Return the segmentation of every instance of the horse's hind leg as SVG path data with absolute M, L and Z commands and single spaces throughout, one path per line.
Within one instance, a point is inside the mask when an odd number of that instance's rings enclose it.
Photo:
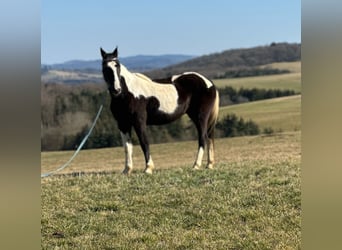
M 208 160 L 206 168 L 211 169 L 213 168 L 214 164 L 214 129 L 212 129 L 212 130 L 208 132 L 207 146 L 207 150 L 208 156 L 207 158 Z
M 197 154 L 193 167 L 193 169 L 198 169 L 201 167 L 202 163 L 203 156 L 205 147 L 205 143 L 207 139 L 207 119 L 200 119 L 196 120 L 192 119 L 194 122 L 196 126 L 198 133 L 198 150 Z

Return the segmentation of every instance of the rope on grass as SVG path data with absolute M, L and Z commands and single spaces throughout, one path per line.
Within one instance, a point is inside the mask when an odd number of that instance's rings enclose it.
M 99 117 L 103 108 L 103 105 L 101 105 L 93 122 L 88 132 L 85 136 L 80 144 L 77 149 L 69 160 L 63 165 L 57 169 L 53 171 L 47 173 L 41 174 L 41 178 L 46 177 L 47 177 L 56 173 L 57 172 L 62 170 L 68 166 L 76 156 L 82 148 L 90 135 L 92 132 L 93 128 L 94 128 Z

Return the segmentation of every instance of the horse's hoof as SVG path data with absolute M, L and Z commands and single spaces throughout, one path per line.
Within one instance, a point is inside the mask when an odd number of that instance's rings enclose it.
M 151 175 L 153 171 L 152 168 L 146 168 L 144 171 L 144 173 Z
M 132 168 L 125 168 L 122 172 L 122 174 L 127 175 L 128 175 L 132 172 Z
M 197 164 L 195 164 L 192 169 L 195 170 L 199 170 L 200 169 L 200 165 L 199 167 Z
M 208 165 L 207 163 L 206 169 L 213 169 L 214 167 L 215 166 L 211 163 L 209 163 Z

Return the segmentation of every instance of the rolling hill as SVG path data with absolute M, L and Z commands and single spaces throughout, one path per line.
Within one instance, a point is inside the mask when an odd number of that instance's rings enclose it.
M 294 96 L 284 97 L 265 100 L 246 103 L 241 104 L 237 105 L 232 105 L 220 108 L 220 113 L 219 120 L 223 117 L 228 114 L 235 114 L 240 117 L 242 117 L 246 120 L 251 119 L 259 125 L 261 129 L 270 128 L 277 132 L 280 131 L 296 131 L 301 130 L 301 95 L 296 95 Z
M 185 61 L 195 57 L 191 55 L 180 55 L 174 54 L 172 55 L 139 55 L 127 57 L 120 58 L 120 61 L 129 69 L 135 71 L 143 71 L 150 70 L 167 66 Z M 51 65 L 44 64 L 41 66 L 52 70 L 81 71 L 101 71 L 101 59 L 98 60 L 71 60 L 63 63 L 55 64 L 49 64 Z
M 41 81 L 44 83 L 57 83 L 72 84 L 95 83 L 103 83 L 103 78 L 101 72 L 101 60 L 72 60 L 63 63 L 47 65 L 43 64 L 41 67 Z M 136 55 L 138 56 L 124 57 L 120 59 L 122 63 L 132 71 L 136 71 L 140 72 L 168 66 L 188 60 L 194 57 L 190 55 L 160 55 L 156 56 L 146 55 Z
M 141 72 L 152 78 L 161 78 L 187 71 L 196 71 L 212 79 L 232 77 L 238 77 L 271 74 L 277 74 L 293 72 L 297 72 L 299 67 L 289 68 L 285 63 L 292 62 L 299 62 L 301 58 L 301 44 L 277 43 L 270 44 L 272 45 L 241 49 L 234 49 L 228 50 L 218 53 L 196 57 L 185 55 L 136 56 L 121 58 L 121 62 L 133 72 Z M 41 79 L 43 83 L 48 83 L 52 82 L 57 83 L 75 84 L 88 83 L 103 83 L 101 72 L 101 60 L 86 61 L 73 60 L 62 64 L 44 65 L 41 66 L 42 75 Z M 282 67 L 279 63 L 283 64 Z
M 248 70 L 259 70 L 258 66 L 274 63 L 300 61 L 301 57 L 301 44 L 279 43 L 272 43 L 271 45 L 254 47 L 245 49 L 233 49 L 224 51 L 220 53 L 216 53 L 195 58 L 178 64 L 147 72 L 145 72 L 150 78 L 162 78 L 188 71 L 196 71 L 212 79 L 215 78 L 221 78 L 228 73 L 228 74 L 232 71 L 241 70 L 239 71 Z

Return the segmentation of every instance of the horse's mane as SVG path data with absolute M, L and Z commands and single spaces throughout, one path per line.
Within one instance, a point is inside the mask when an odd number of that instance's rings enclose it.
M 156 83 L 167 84 L 172 84 L 173 82 L 171 81 L 171 77 L 159 79 L 152 79 L 145 75 L 140 73 L 134 73 L 136 77 L 137 77 L 144 80 L 149 81 Z
M 151 79 L 145 75 L 140 73 L 134 73 L 136 77 L 140 78 L 147 81 L 152 81 L 152 79 Z

